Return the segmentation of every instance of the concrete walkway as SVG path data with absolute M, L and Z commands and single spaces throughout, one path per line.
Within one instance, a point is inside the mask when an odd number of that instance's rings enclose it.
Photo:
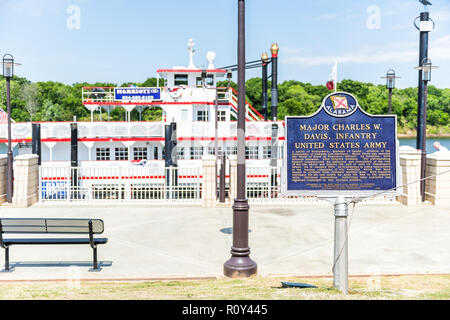
M 0 280 L 59 279 L 120 279 L 222 276 L 223 263 L 229 258 L 232 236 L 220 230 L 232 226 L 232 208 L 169 207 L 141 206 L 50 206 L 36 205 L 27 209 L 0 208 L 0 217 L 37 217 L 102 218 L 105 223 L 105 233 L 101 235 L 109 238 L 108 244 L 99 247 L 99 260 L 103 266 L 101 272 L 89 272 L 92 261 L 92 251 L 89 246 L 13 246 L 10 250 L 11 266 L 16 267 L 12 273 L 0 272 Z M 397 204 L 358 204 L 355 208 L 349 235 L 349 274 L 434 273 L 450 273 L 450 208 L 420 207 L 408 207 Z M 333 237 L 334 227 L 333 206 L 326 202 L 316 205 L 266 207 L 253 205 L 250 209 L 250 237 L 251 256 L 258 264 L 259 275 L 279 274 L 292 275 L 330 275 L 333 261 Z M 3 269 L 4 250 L 0 249 L 0 263 Z

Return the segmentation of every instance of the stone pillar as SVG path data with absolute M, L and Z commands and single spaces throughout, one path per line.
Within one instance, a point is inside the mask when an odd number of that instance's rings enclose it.
M 231 202 L 232 203 L 236 197 L 237 193 L 236 191 L 237 183 L 236 181 L 237 177 L 237 156 L 235 155 L 229 155 L 229 198 Z
M 427 156 L 426 176 L 433 176 L 426 180 L 426 200 L 431 202 L 434 206 L 441 206 L 445 205 L 450 207 L 450 152 L 438 152 Z
M 39 193 L 39 175 L 38 156 L 33 154 L 28 154 L 24 155 L 18 156 L 14 158 L 14 184 L 13 207 L 26 208 L 39 201 L 38 191 Z
M 397 198 L 398 201 L 405 205 L 416 205 L 416 206 L 421 204 L 420 186 L 420 176 L 421 154 L 420 152 L 413 148 L 408 148 L 402 149 L 401 147 L 400 152 L 400 163 L 402 171 L 402 185 L 406 185 L 402 189 L 400 194 Z M 416 181 L 418 183 L 411 183 Z
M 7 174 L 6 170 L 7 164 L 7 158 L 6 154 L 2 154 L 1 156 L 0 154 L 0 204 L 6 202 L 6 186 Z
M 216 202 L 216 191 L 215 168 L 215 164 L 216 158 L 212 155 L 207 155 L 202 157 L 202 201 L 203 207 L 214 207 Z

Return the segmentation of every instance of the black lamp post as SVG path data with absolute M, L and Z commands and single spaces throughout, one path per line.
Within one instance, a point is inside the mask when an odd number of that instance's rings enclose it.
M 423 61 L 428 58 L 428 42 L 429 34 L 434 28 L 434 23 L 430 16 L 428 10 L 428 6 L 432 4 L 426 0 L 420 0 L 418 1 L 424 5 L 424 10 L 419 14 L 421 15 L 414 20 L 414 25 L 420 33 L 419 54 L 419 66 L 421 66 Z M 425 150 L 424 146 L 422 144 L 422 138 L 424 134 L 425 121 L 424 106 L 424 102 L 425 97 L 424 92 L 424 82 L 422 78 L 422 72 L 418 71 L 418 101 L 417 124 L 417 130 L 416 149 Z
M 237 195 L 233 205 L 233 244 L 231 248 L 231 258 L 224 263 L 224 275 L 228 277 L 249 277 L 257 273 L 257 265 L 250 257 L 250 249 L 248 245 L 249 215 L 249 207 L 246 195 L 245 138 L 245 114 L 246 110 L 245 95 L 245 71 L 246 67 L 245 58 L 245 0 L 238 0 L 238 112 L 237 135 Z
M 426 163 L 426 131 L 427 109 L 427 102 L 428 86 L 428 82 L 431 81 L 431 70 L 439 67 L 435 66 L 432 66 L 431 60 L 427 58 L 422 60 L 421 66 L 414 68 L 420 71 L 421 75 L 421 79 L 423 83 L 423 118 L 422 120 L 423 124 L 423 128 L 421 136 L 421 143 L 422 147 L 421 152 L 421 173 L 420 177 L 421 181 L 420 187 L 421 197 L 422 202 L 426 201 L 425 200 L 425 187 Z
M 3 76 L 5 77 L 6 81 L 7 108 L 8 120 L 8 140 L 7 163 L 7 176 L 6 197 L 8 203 L 12 203 L 13 191 L 13 157 L 11 143 L 11 116 L 10 93 L 10 81 L 14 74 L 14 67 L 21 64 L 14 63 L 14 59 L 12 55 L 8 54 L 4 54 L 2 62 L 3 66 Z
M 392 110 L 392 94 L 393 90 L 395 87 L 395 80 L 396 78 L 400 78 L 395 75 L 395 71 L 393 69 L 389 69 L 387 72 L 385 77 L 381 77 L 382 79 L 386 79 L 386 87 L 389 91 L 389 109 L 388 113 L 391 114 Z

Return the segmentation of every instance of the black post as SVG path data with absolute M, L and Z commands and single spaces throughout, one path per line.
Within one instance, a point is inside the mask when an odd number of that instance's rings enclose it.
M 278 56 L 279 48 L 276 43 L 271 46 L 272 60 L 271 59 L 272 68 L 272 97 L 271 101 L 272 109 L 272 118 L 273 122 L 272 126 L 271 149 L 271 157 L 270 166 L 272 167 L 271 174 L 271 189 L 276 190 L 277 186 L 277 179 L 278 157 L 278 131 L 277 116 L 278 94 Z M 270 189 L 269 192 L 273 192 Z
M 38 124 L 32 123 L 32 154 L 36 154 L 37 150 L 36 152 L 36 143 L 37 137 L 36 139 L 37 134 L 37 130 L 36 127 L 37 127 L 36 125 Z
M 221 159 L 220 177 L 220 181 L 219 185 L 220 189 L 219 195 L 220 193 L 220 203 L 225 203 L 225 188 L 226 168 L 226 157 L 225 153 L 223 153 Z
M 70 128 L 71 126 L 71 166 L 73 167 L 77 167 L 78 165 L 78 136 L 77 123 L 71 123 Z
M 170 176 L 171 174 L 172 158 L 171 153 L 172 145 L 171 141 L 172 137 L 172 126 L 170 125 L 165 125 L 165 137 L 164 156 L 166 172 L 166 194 L 168 199 L 170 199 L 170 192 L 171 180 Z
M 32 154 L 34 154 L 38 155 L 38 165 L 41 165 L 41 131 L 40 124 L 38 123 L 33 123 L 32 126 Z
M 78 193 L 76 189 L 78 185 L 77 173 L 78 161 L 78 136 L 77 123 L 71 123 L 70 127 L 71 129 L 71 178 L 72 194 L 72 198 L 76 198 L 76 197 Z
M 171 152 L 172 145 L 171 141 L 172 137 L 172 126 L 170 125 L 165 125 L 165 140 L 164 153 L 165 167 L 171 167 L 172 165 L 172 159 L 171 155 L 172 151 Z
M 175 122 L 172 122 L 171 125 L 171 158 L 172 166 L 176 167 L 177 165 L 177 126 Z
M 268 83 L 268 68 L 267 55 L 263 53 L 262 62 L 262 106 L 264 118 L 264 122 L 268 120 L 268 95 L 267 91 Z
M 224 275 L 228 277 L 249 277 L 256 274 L 257 270 L 257 265 L 250 257 L 250 249 L 248 245 L 249 215 L 249 208 L 248 201 L 246 197 L 245 137 L 245 115 L 246 111 L 245 92 L 245 0 L 238 0 L 238 98 L 237 147 L 237 195 L 233 205 L 233 244 L 231 248 L 231 258 L 224 263 Z
M 276 122 L 277 121 L 277 117 L 278 95 L 278 85 L 277 81 L 278 73 L 278 53 L 279 49 L 277 44 L 273 44 L 271 48 L 272 57 L 271 61 L 272 69 L 272 95 L 271 100 L 272 116 L 272 120 Z
M 177 155 L 178 157 L 177 150 L 177 127 L 175 122 L 172 122 L 170 126 L 171 126 L 171 167 L 173 167 L 173 175 L 171 183 L 172 183 L 172 186 L 178 186 L 178 178 L 177 159 Z M 174 191 L 173 194 L 175 198 L 177 198 L 179 193 Z
M 8 140 L 7 163 L 7 188 L 6 197 L 8 203 L 12 203 L 13 193 L 13 156 L 12 152 L 11 131 L 11 115 L 10 92 L 10 77 L 6 77 L 6 86 L 7 102 L 8 124 Z
M 392 95 L 393 89 L 391 88 L 389 88 L 389 107 L 388 114 L 391 114 L 392 112 Z
M 422 147 L 421 152 L 421 173 L 420 177 L 421 181 L 420 185 L 421 199 L 422 202 L 425 202 L 426 183 L 425 179 L 426 175 L 426 129 L 427 107 L 428 81 L 423 81 L 424 83 L 424 106 L 423 115 L 424 113 L 423 132 L 421 138 Z
M 417 126 L 417 133 L 416 148 L 423 151 L 424 147 L 422 141 L 423 141 L 422 137 L 424 133 L 424 98 L 424 87 L 425 85 L 422 79 L 422 73 L 419 69 L 418 82 L 418 103 Z M 428 31 L 420 31 L 420 36 L 419 59 L 419 66 L 421 66 L 423 61 L 428 58 Z M 420 21 L 429 21 L 429 12 L 421 12 L 420 17 Z

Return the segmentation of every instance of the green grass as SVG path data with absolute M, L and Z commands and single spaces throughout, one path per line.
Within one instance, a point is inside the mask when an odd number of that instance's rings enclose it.
M 132 282 L 106 282 L 84 281 L 78 282 L 0 282 L 0 299 L 37 299 L 41 300 L 64 299 L 104 299 L 108 300 L 131 299 L 187 300 L 192 299 L 198 300 L 215 299 L 226 300 L 230 299 L 243 300 L 286 300 L 313 299 L 317 300 L 356 299 L 450 299 L 450 275 L 419 275 L 415 276 L 359 277 L 349 278 L 349 295 L 344 295 L 333 287 L 333 278 L 268 277 L 254 277 L 247 279 L 234 279 L 222 278 L 206 280 L 179 280 Z M 282 288 L 281 281 L 300 282 L 316 285 L 318 288 L 303 289 L 295 288 Z

